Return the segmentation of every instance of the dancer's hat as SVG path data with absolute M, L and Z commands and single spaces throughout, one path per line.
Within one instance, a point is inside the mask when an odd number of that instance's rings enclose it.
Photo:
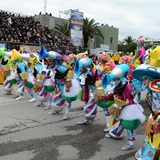
M 92 60 L 91 59 L 87 57 L 88 58 L 83 58 L 79 60 L 79 59 L 76 60 L 75 65 L 75 73 L 78 74 L 79 73 L 81 68 L 85 68 L 85 69 L 89 68 L 92 64 Z
M 11 56 L 11 60 L 21 60 L 22 58 L 22 54 L 20 54 L 17 50 L 13 49 L 12 52 Z
M 45 59 L 43 58 L 55 59 L 61 56 L 56 52 L 54 51 L 49 51 L 48 53 L 44 46 L 42 46 L 40 52 L 38 53 L 39 55 L 40 60 Z
M 103 78 L 102 79 L 102 84 L 103 88 L 106 88 L 109 83 L 116 78 L 122 79 L 120 78 L 127 76 L 128 73 L 130 68 L 127 64 L 122 64 L 117 66 L 116 65 L 116 69 L 115 67 L 110 74 L 105 74 Z

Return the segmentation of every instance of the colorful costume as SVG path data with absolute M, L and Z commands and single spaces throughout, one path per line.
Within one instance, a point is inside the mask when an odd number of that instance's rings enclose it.
M 150 52 L 150 60 L 148 64 L 143 64 L 136 68 L 132 73 L 135 78 L 141 81 L 143 85 L 142 86 L 147 89 L 148 93 L 146 95 L 146 101 L 148 105 L 151 112 L 151 114 L 148 120 L 148 122 L 146 128 L 146 136 L 143 142 L 143 145 L 141 149 L 136 152 L 135 157 L 138 160 L 156 160 L 160 158 L 160 150 L 159 145 L 160 147 L 159 124 L 160 102 L 160 88 L 159 90 L 160 78 L 160 46 L 157 46 L 155 49 Z
M 136 57 L 138 61 L 139 60 L 141 64 L 144 63 L 145 57 L 145 52 L 146 52 L 143 46 L 144 46 L 144 43 L 143 36 L 140 36 L 137 41 Z
M 4 88 L 3 86 L 5 93 L 3 94 L 7 95 L 11 95 L 13 93 L 11 93 L 13 90 L 13 86 L 12 84 L 8 82 L 7 78 L 10 74 L 12 69 L 12 65 L 9 58 L 7 58 L 11 56 L 11 52 L 6 52 L 4 48 L 2 49 L 0 49 L 0 59 L 1 73 L 3 73 L 4 80 L 3 83 Z
M 3 84 L 4 80 L 3 70 L 2 65 L 2 59 L 4 58 L 5 54 L 5 48 L 0 48 L 0 84 Z
M 125 82 L 125 78 L 124 78 L 129 70 L 129 66 L 125 64 L 121 64 L 123 65 L 119 65 L 115 68 L 114 68 L 110 74 L 105 74 L 102 79 L 102 85 L 106 92 L 107 90 L 108 94 L 114 93 L 114 89 L 117 85 L 119 83 L 118 81 Z M 121 125 L 119 119 L 115 116 L 111 115 L 109 110 L 108 109 L 112 104 L 108 105 L 106 105 L 108 106 L 104 109 L 106 117 L 106 133 L 107 131 L 110 132 L 105 135 L 107 138 L 112 136 L 113 138 L 120 139 L 124 137 L 124 129 Z M 111 102 L 109 101 L 105 102 L 104 100 L 105 103 Z M 115 79 L 116 81 L 114 81 Z M 98 95 L 100 95 L 99 93 Z M 98 99 L 97 100 L 98 102 Z
M 14 51 L 13 49 L 11 57 L 11 61 L 13 62 L 16 67 L 14 71 L 13 70 L 14 74 L 13 79 L 14 80 L 16 76 L 19 82 L 18 85 L 16 92 L 16 94 L 20 94 L 20 96 L 15 100 L 20 100 L 24 99 L 24 92 L 26 89 L 28 93 L 31 97 L 31 99 L 29 101 L 30 103 L 35 101 L 34 94 L 32 90 L 33 86 L 34 81 L 35 83 L 35 78 L 33 74 L 31 69 L 29 68 L 27 68 L 26 62 L 22 60 L 29 60 L 30 58 L 30 56 L 26 54 L 22 54 L 18 53 L 15 49 Z M 12 74 L 11 75 L 12 77 Z
M 99 96 L 103 96 L 96 99 L 102 100 L 106 101 L 105 102 L 109 100 L 114 100 L 114 105 L 111 106 L 107 109 L 109 109 L 109 113 L 114 117 L 115 122 L 117 122 L 117 120 L 120 122 L 117 128 L 110 131 L 109 134 L 111 136 L 114 138 L 118 138 L 118 137 L 122 138 L 124 136 L 123 133 L 123 128 L 127 129 L 127 133 L 129 142 L 126 146 L 122 147 L 123 150 L 126 150 L 134 148 L 135 134 L 135 128 L 136 130 L 140 123 L 144 122 L 145 118 L 145 117 L 142 112 L 139 108 L 138 104 L 135 104 L 134 100 L 134 96 L 132 95 L 132 91 L 131 86 L 127 83 L 129 82 L 124 82 L 124 84 L 121 83 L 123 82 L 119 82 L 117 86 L 114 89 L 114 93 L 107 94 L 103 95 L 99 95 Z M 123 65 L 118 66 L 113 70 L 111 74 L 107 74 L 103 77 L 102 82 L 103 89 L 104 88 L 106 88 L 109 83 L 115 78 L 118 78 L 125 77 L 128 70 L 129 70 L 129 66 L 125 64 L 121 64 Z M 134 116 L 130 117 L 132 116 L 128 117 L 127 115 L 133 113 L 133 110 L 136 109 Z M 130 126 L 131 126 L 131 128 L 127 127 Z
M 105 52 L 101 54 L 98 56 L 98 58 L 100 62 L 99 66 L 101 67 L 99 69 L 101 72 L 100 76 L 101 75 L 99 79 L 102 79 L 103 74 L 107 73 L 111 73 L 112 71 L 116 66 L 114 62 L 110 57 L 108 53 Z M 103 107 L 103 109 L 106 119 L 106 128 L 105 126 L 104 132 L 108 132 L 110 127 L 109 128 L 110 124 L 110 114 L 107 107 Z M 108 89 L 105 88 L 105 89 L 108 93 Z M 112 85 L 111 83 L 109 84 Z M 112 87 L 114 86 L 110 86 Z
M 33 106 L 38 107 L 43 106 L 43 102 L 47 101 L 47 106 L 43 109 L 47 110 L 51 108 L 52 101 L 53 97 L 53 93 L 55 89 L 56 84 L 55 83 L 55 77 L 57 65 L 58 63 L 57 58 L 61 56 L 57 53 L 52 51 L 51 52 L 47 52 L 45 48 L 42 45 L 41 51 L 40 49 L 39 56 L 40 60 L 44 60 L 42 59 L 47 58 L 48 62 L 47 66 L 43 64 L 42 66 L 43 67 L 39 69 L 36 67 L 39 73 L 37 75 L 37 82 L 35 84 L 36 91 L 39 91 L 38 97 L 39 101 L 39 103 Z
M 118 52 L 116 52 L 113 56 L 112 58 L 114 61 L 116 65 L 118 65 L 121 57 L 120 56 Z
M 75 64 L 75 68 L 74 70 L 76 75 L 77 75 L 79 83 L 81 87 L 81 92 L 79 98 L 81 101 L 85 102 L 85 105 L 83 111 L 85 118 L 83 121 L 78 122 L 78 124 L 89 124 L 89 120 L 92 120 L 96 117 L 97 113 L 97 105 L 95 100 L 94 99 L 93 94 L 96 88 L 94 85 L 96 78 L 97 74 L 98 73 L 93 70 L 89 68 L 92 66 L 92 60 L 89 58 L 83 58 L 79 60 L 77 59 Z
M 69 112 L 71 108 L 72 104 L 72 102 L 76 100 L 78 97 L 79 88 L 79 84 L 77 80 L 74 77 L 73 64 L 74 62 L 68 56 L 67 66 L 62 64 L 57 66 L 55 78 L 56 78 L 56 86 L 57 94 L 53 97 L 53 101 L 52 105 L 53 107 L 53 111 L 48 113 L 51 114 L 56 114 L 63 110 L 64 108 L 66 109 L 63 118 L 65 120 L 69 118 Z

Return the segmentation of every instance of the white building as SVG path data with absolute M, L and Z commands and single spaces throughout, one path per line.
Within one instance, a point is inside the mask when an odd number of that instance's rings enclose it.
M 146 45 L 150 45 L 150 44 L 154 46 L 160 45 L 160 39 L 156 39 L 147 37 L 147 38 L 144 39 L 144 44 Z

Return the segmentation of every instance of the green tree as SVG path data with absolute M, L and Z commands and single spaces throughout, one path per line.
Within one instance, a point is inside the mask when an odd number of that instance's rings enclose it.
M 125 53 L 128 52 L 133 52 L 134 53 L 137 47 L 137 43 L 133 42 L 132 42 L 128 44 L 124 44 L 122 43 L 118 44 L 118 51 L 121 51 Z
M 125 53 L 128 52 L 133 52 L 134 53 L 137 47 L 137 43 L 133 42 L 130 43 L 125 45 Z
M 122 41 L 121 43 L 118 44 L 118 51 L 120 51 L 124 52 L 125 44 L 124 45 Z
M 151 44 L 148 44 L 144 46 L 145 50 L 152 48 L 153 48 L 155 47 Z
M 132 38 L 134 37 L 128 36 L 123 40 L 126 44 L 129 44 L 135 41 L 136 40 Z
M 88 20 L 90 19 L 87 18 L 83 19 L 83 34 L 84 48 L 87 48 L 88 46 L 88 42 L 90 37 L 91 39 L 96 35 L 97 35 L 103 38 L 104 38 L 98 26 L 99 23 L 96 23 L 94 19 Z
M 53 28 L 64 35 L 68 37 L 69 35 L 70 28 L 69 27 L 69 23 L 65 21 L 64 21 L 60 24 L 55 24 L 57 25 Z

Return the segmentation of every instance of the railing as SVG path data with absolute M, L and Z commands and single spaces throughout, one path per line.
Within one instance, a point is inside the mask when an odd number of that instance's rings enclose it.
M 18 42 L 8 42 L 0 41 L 0 44 L 1 48 L 4 44 L 4 47 L 8 50 L 16 49 L 17 50 L 21 50 L 22 48 L 26 49 L 24 48 L 32 48 L 32 50 L 37 50 L 35 49 L 39 50 L 36 48 L 40 48 L 42 45 L 36 44 L 32 43 L 28 43 Z M 43 44 L 43 45 L 46 49 L 50 51 L 53 50 L 51 51 L 56 51 L 57 48 L 53 46 L 45 44 Z

